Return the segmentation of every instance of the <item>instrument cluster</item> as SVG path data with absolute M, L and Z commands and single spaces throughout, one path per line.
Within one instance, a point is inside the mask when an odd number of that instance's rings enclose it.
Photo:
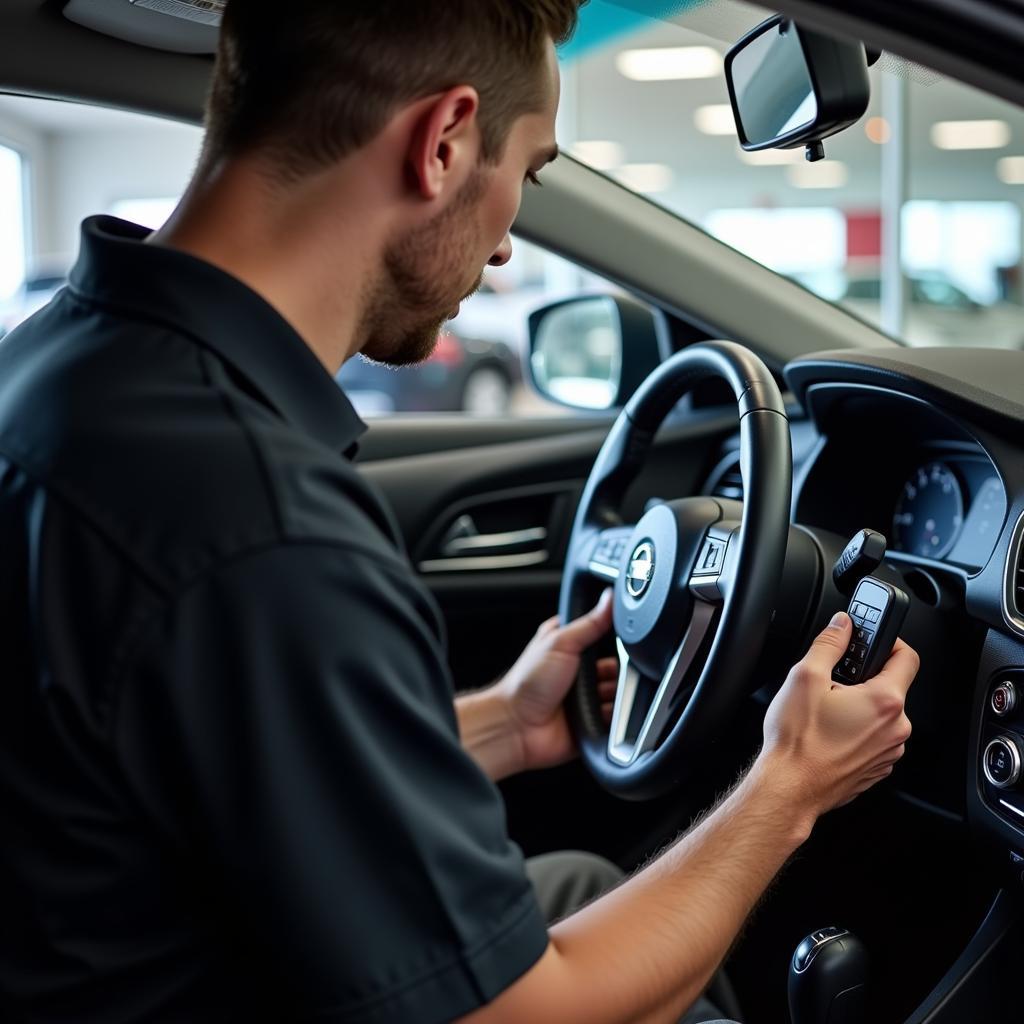
M 982 456 L 952 452 L 938 458 L 925 458 L 908 474 L 899 492 L 892 515 L 890 549 L 908 554 L 956 563 L 971 568 L 979 568 L 985 564 L 995 544 L 1006 513 L 1005 491 L 990 462 Z

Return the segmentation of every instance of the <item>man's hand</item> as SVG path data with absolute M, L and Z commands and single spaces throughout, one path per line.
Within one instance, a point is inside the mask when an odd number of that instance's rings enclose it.
M 815 641 L 805 658 L 794 667 L 765 717 L 765 746 L 753 767 L 721 804 L 664 854 L 609 893 L 552 927 L 547 951 L 536 964 L 493 1001 L 462 1020 L 467 1024 L 516 1024 L 524 1020 L 544 1024 L 620 1024 L 627 1021 L 667 1024 L 677 1021 L 705 987 L 731 945 L 743 921 L 781 865 L 809 835 L 818 814 L 847 801 L 890 773 L 911 730 L 903 710 L 905 696 L 918 667 L 917 654 L 899 640 L 881 673 L 865 683 L 848 687 L 832 683 L 831 672 L 849 643 L 852 626 L 844 612 Z
M 541 623 L 536 633 L 508 673 L 496 684 L 495 691 L 506 703 L 512 725 L 522 749 L 522 771 L 558 765 L 574 757 L 578 752 L 569 728 L 563 702 L 579 671 L 581 653 L 604 636 L 611 627 L 613 590 L 604 590 L 597 606 L 564 627 L 555 616 Z M 597 660 L 598 692 L 605 720 L 610 723 L 617 682 L 618 662 L 615 657 Z
M 848 802 L 891 773 L 894 765 L 902 756 L 912 727 L 904 711 L 905 698 L 920 665 L 917 653 L 899 639 L 881 672 L 863 684 L 848 686 L 832 682 L 831 672 L 850 644 L 852 625 L 850 617 L 841 611 L 814 641 L 806 656 L 794 666 L 768 710 L 764 724 L 764 746 L 754 770 L 770 765 L 770 773 L 775 783 L 792 788 L 793 799 L 807 811 L 811 821 L 823 812 Z
M 606 634 L 612 622 L 612 592 L 609 588 L 592 610 L 563 627 L 556 616 L 543 622 L 514 665 L 502 679 L 489 688 L 457 698 L 456 709 L 463 745 L 492 779 L 497 780 L 520 771 L 550 767 L 567 761 L 577 753 L 563 707 L 565 696 L 578 675 L 581 653 Z M 597 660 L 598 691 L 605 719 L 610 722 L 617 682 L 618 664 L 616 657 Z

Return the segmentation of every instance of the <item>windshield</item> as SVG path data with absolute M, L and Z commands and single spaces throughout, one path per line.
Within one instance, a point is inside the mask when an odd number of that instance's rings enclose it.
M 732 0 L 593 0 L 583 8 L 578 34 L 562 52 L 563 97 L 559 128 L 562 146 L 575 157 L 691 221 L 752 258 L 846 308 L 908 344 L 1024 347 L 1021 260 L 1021 203 L 1024 196 L 1024 112 L 1010 104 L 885 53 L 870 71 L 872 99 L 862 121 L 824 142 L 825 160 L 807 164 L 801 150 L 740 151 L 723 72 L 722 55 L 748 30 L 775 12 Z

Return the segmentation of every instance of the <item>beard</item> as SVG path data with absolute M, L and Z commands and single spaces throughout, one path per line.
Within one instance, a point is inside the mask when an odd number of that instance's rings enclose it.
M 466 255 L 477 247 L 479 235 L 477 211 L 486 187 L 485 172 L 478 168 L 467 181 L 450 206 L 429 222 L 387 245 L 384 252 L 382 277 L 369 292 L 358 336 L 365 339 L 361 351 L 365 358 L 392 366 L 407 366 L 425 361 L 434 352 L 442 326 L 454 313 L 459 303 L 478 289 L 483 277 L 482 270 L 470 289 L 465 291 Z

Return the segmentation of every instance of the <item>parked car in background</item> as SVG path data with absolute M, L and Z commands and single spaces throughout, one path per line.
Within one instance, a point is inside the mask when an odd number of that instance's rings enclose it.
M 483 338 L 502 343 L 521 358 L 526 354 L 528 347 L 527 323 L 529 314 L 538 307 L 563 296 L 557 293 L 542 280 L 536 283 L 511 286 L 504 285 L 504 277 L 485 271 L 484 279 L 476 292 L 462 302 L 458 318 L 459 331 L 477 338 Z M 574 286 L 564 297 L 577 293 L 581 290 Z
M 377 415 L 395 412 L 459 411 L 477 415 L 502 415 L 508 411 L 514 390 L 521 380 L 519 357 L 505 343 L 464 337 L 446 328 L 429 360 L 414 367 L 393 368 L 356 356 L 344 365 L 336 378 L 361 415 Z
M 1024 318 L 1019 305 L 1001 301 L 988 305 L 979 303 L 940 273 L 910 276 L 906 279 L 907 301 L 903 337 L 906 342 L 914 346 L 961 345 L 1024 349 Z M 840 303 L 876 325 L 881 322 L 881 286 L 878 274 L 851 277 Z

